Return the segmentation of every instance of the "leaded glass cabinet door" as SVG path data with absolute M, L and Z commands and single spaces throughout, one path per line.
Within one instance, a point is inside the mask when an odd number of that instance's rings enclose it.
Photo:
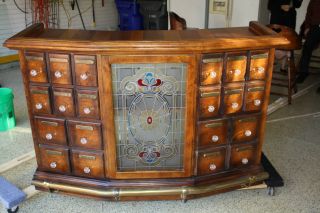
M 109 57 L 109 72 L 112 95 L 113 124 L 114 133 L 108 142 L 110 148 L 107 149 L 109 174 L 111 177 L 122 178 L 129 178 L 182 177 L 191 176 L 192 170 L 194 137 L 195 95 L 195 84 L 194 59 L 188 56 L 134 56 L 130 57 Z

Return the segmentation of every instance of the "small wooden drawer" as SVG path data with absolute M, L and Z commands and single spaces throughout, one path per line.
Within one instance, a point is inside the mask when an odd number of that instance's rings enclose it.
M 72 150 L 72 157 L 73 173 L 78 176 L 81 176 L 95 178 L 99 178 L 101 179 L 105 177 L 104 174 L 104 161 L 102 152 L 97 152 L 89 151 L 91 152 L 85 151 L 78 151 Z
M 49 60 L 50 72 L 52 83 L 57 84 L 61 84 L 68 85 L 72 84 L 72 80 L 71 73 L 70 64 L 69 55 L 65 54 L 49 54 Z
M 221 55 L 215 55 L 217 56 L 213 56 L 206 58 L 205 57 L 202 61 L 202 69 L 201 73 L 200 84 L 203 86 L 213 84 L 217 84 L 221 83 L 221 79 L 223 66 L 223 59 Z
M 68 117 L 72 117 L 75 115 L 73 93 L 72 89 L 54 88 L 53 90 L 55 114 L 58 115 Z
M 209 151 L 202 151 L 198 153 L 198 175 L 203 175 L 212 174 L 216 173 L 225 169 L 225 160 L 226 152 L 225 148 L 219 148 L 221 149 L 217 149 Z
M 201 146 L 209 146 L 226 144 L 227 142 L 227 133 L 228 125 L 227 120 L 213 120 L 215 121 L 201 122 L 199 124 L 199 130 L 198 128 L 199 134 L 199 141 L 198 145 Z
M 39 145 L 40 151 L 40 169 L 46 171 L 61 173 L 70 173 L 69 154 L 68 149 L 66 148 L 61 148 L 50 146 L 44 145 L 40 144 L 42 145 Z
M 224 113 L 226 114 L 230 114 L 237 113 L 242 111 L 243 101 L 243 94 L 244 89 L 243 84 L 238 84 L 240 85 L 228 85 L 224 87 L 224 92 L 223 90 L 224 95 L 224 99 L 223 97 L 224 103 Z
M 101 136 L 102 138 L 101 129 L 101 124 L 97 123 L 96 123 L 70 121 L 68 122 L 69 132 L 69 136 L 71 144 L 71 146 L 76 147 L 80 147 L 88 149 L 102 149 L 102 141 Z
M 256 156 L 256 146 L 254 145 L 243 145 L 239 146 L 233 146 L 231 149 L 231 158 L 230 165 L 232 168 L 246 166 L 250 165 L 255 162 Z
M 220 102 L 220 94 L 221 90 L 220 87 L 201 87 L 200 90 L 200 117 L 203 118 L 208 118 L 217 116 L 219 114 Z
M 66 131 L 65 126 L 65 120 L 61 119 L 50 118 L 44 118 L 36 117 L 35 120 L 36 120 L 37 132 L 40 144 L 41 143 L 55 144 L 62 145 L 67 145 Z
M 240 55 L 231 55 L 227 57 L 226 76 L 225 82 L 235 82 L 244 81 L 245 79 L 246 68 L 247 60 L 245 53 L 244 53 Z
M 74 56 L 75 64 L 75 70 L 76 80 L 76 84 L 80 86 L 89 86 L 96 87 L 97 85 L 97 80 L 96 61 L 95 56 L 88 56 L 80 55 L 76 55 Z
M 253 140 L 257 137 L 258 125 L 258 117 L 256 116 L 252 117 L 246 117 L 238 119 L 235 119 L 233 122 L 233 134 L 232 141 L 233 143 L 244 142 L 248 142 Z
M 262 84 L 248 84 L 246 90 L 245 109 L 245 111 L 259 111 L 263 105 L 264 101 L 265 86 L 263 82 Z
M 267 52 L 261 53 L 256 52 L 255 54 L 254 51 L 251 55 L 250 72 L 249 79 L 252 80 L 261 80 L 265 79 L 268 67 L 268 54 Z
M 49 87 L 41 87 L 31 86 L 30 88 L 31 100 L 32 110 L 34 114 L 51 114 L 51 108 L 50 104 Z
M 26 61 L 27 70 L 29 81 L 32 82 L 47 83 L 48 81 L 46 69 L 46 65 L 44 55 L 44 53 L 27 52 L 25 55 Z
M 85 90 L 79 90 L 77 91 L 78 109 L 78 116 L 81 118 L 89 118 L 98 119 L 100 118 L 99 101 L 98 93 L 97 91 Z

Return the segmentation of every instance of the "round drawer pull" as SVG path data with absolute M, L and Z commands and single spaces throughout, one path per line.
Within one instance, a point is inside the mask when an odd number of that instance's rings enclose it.
M 241 74 L 241 70 L 237 69 L 236 69 L 234 73 L 236 75 L 240 75 Z
M 218 142 L 219 138 L 217 135 L 213 135 L 211 139 L 213 140 L 211 141 L 215 143 L 216 142 Z
M 51 162 L 50 165 L 51 169 L 52 167 L 53 169 L 57 167 L 57 163 L 55 162 Z
M 87 138 L 82 137 L 81 139 L 80 137 L 80 143 L 84 145 L 88 143 L 88 142 Z
M 209 166 L 209 168 L 212 172 L 213 171 L 217 168 L 215 164 L 213 163 L 212 162 Z
M 62 73 L 60 71 L 56 71 L 54 74 L 56 78 L 61 78 L 62 77 Z
M 89 167 L 84 167 L 83 171 L 84 171 L 85 174 L 89 174 L 91 171 Z
M 35 70 L 33 69 L 30 71 L 30 75 L 34 77 L 38 75 L 38 72 Z
M 46 137 L 47 140 L 52 140 L 53 136 L 51 133 L 47 133 L 45 137 Z
M 231 107 L 233 108 L 231 109 L 236 109 L 240 106 L 239 105 L 237 102 L 233 102 L 235 103 L 232 103 Z
M 90 108 L 86 107 L 83 109 L 83 112 L 86 114 L 90 114 L 91 112 Z
M 265 70 L 264 67 L 259 67 L 257 68 L 258 70 L 259 75 L 260 74 L 264 73 Z
M 80 78 L 83 80 L 87 80 L 88 78 L 88 77 L 87 73 L 84 73 L 80 75 Z
M 211 71 L 210 74 L 210 78 L 213 78 L 211 79 L 216 78 L 217 74 L 215 71 Z
M 215 107 L 211 105 L 209 106 L 208 107 L 208 111 L 210 112 L 214 112 L 215 111 Z
M 249 163 L 247 162 L 249 162 L 247 158 L 244 158 L 240 161 L 243 162 L 241 163 L 245 165 Z
M 261 102 L 261 100 L 257 99 L 255 100 L 254 101 L 254 105 L 256 106 L 260 106 Z
M 35 106 L 37 110 L 38 109 L 39 110 L 43 108 L 43 105 L 41 103 L 37 103 Z
M 66 107 L 64 105 L 60 105 L 59 108 L 60 113 L 61 112 L 65 112 L 66 111 Z
M 246 130 L 245 132 L 245 136 L 249 137 L 250 135 L 251 137 L 252 133 L 250 130 Z

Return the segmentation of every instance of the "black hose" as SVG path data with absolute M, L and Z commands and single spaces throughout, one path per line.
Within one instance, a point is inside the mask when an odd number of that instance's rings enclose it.
M 25 11 L 20 8 L 16 2 L 16 0 L 13 0 L 16 7 L 22 12 L 26 14 L 27 14 L 29 13 Z

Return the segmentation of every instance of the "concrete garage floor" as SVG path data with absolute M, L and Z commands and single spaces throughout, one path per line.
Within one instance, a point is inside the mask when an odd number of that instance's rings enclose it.
M 320 212 L 320 136 L 320 95 L 315 92 L 320 83 L 320 74 L 308 78 L 304 84 L 299 86 L 299 90 L 319 81 L 318 86 L 313 87 L 308 93 L 294 100 L 292 105 L 284 107 L 269 116 L 266 128 L 266 138 L 263 150 L 269 159 L 285 180 L 285 186 L 276 189 L 276 195 L 272 197 L 267 195 L 266 189 L 235 191 L 199 199 L 191 200 L 186 203 L 179 201 L 117 202 L 101 201 L 41 192 L 20 205 L 20 212 L 68 212 L 144 212 L 247 212 L 299 212 L 316 213 Z M 0 165 L 10 160 L 33 150 L 33 144 L 29 126 L 25 98 L 19 68 L 15 66 L 0 70 L 0 83 L 5 87 L 13 88 L 15 96 L 15 112 L 17 120 L 17 127 L 7 132 L 0 132 Z M 22 189 L 29 186 L 36 167 L 35 158 L 12 169 L 0 174 Z M 7 212 L 0 204 L 0 212 Z M 270 100 L 275 100 L 279 97 L 273 96 Z

